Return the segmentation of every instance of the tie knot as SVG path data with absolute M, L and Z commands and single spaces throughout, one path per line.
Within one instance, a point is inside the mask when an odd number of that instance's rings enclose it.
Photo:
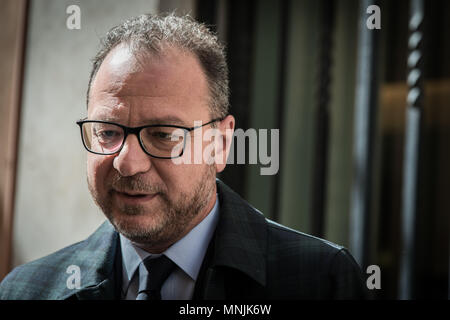
M 164 255 L 157 258 L 148 258 L 143 261 L 144 265 L 147 269 L 148 273 L 147 281 L 145 290 L 155 294 L 160 298 L 160 293 L 162 285 L 171 273 L 175 267 L 175 263 Z

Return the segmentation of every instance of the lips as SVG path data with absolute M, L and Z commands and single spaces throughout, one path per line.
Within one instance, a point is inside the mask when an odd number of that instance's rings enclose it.
M 155 198 L 158 194 L 158 193 L 151 194 L 141 193 L 133 191 L 122 191 L 114 190 L 114 194 L 120 201 L 134 204 L 136 203 L 140 203 L 149 201 Z
M 141 193 L 129 192 L 118 192 L 126 196 L 139 197 L 150 195 L 148 194 Z

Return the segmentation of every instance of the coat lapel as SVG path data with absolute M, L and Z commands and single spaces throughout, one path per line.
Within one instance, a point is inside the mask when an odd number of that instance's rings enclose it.
M 225 277 L 224 272 L 222 272 L 216 268 L 211 267 L 206 270 L 204 277 L 203 288 L 199 291 L 199 295 L 193 299 L 210 300 L 222 300 L 226 299 L 226 295 L 227 289 L 225 285 Z
M 242 285 L 248 280 L 256 283 L 258 287 L 265 287 L 266 281 L 267 233 L 264 216 L 218 179 L 217 184 L 220 203 L 220 216 L 214 239 L 210 245 L 203 264 L 198 286 L 194 297 L 200 299 L 225 299 L 229 294 L 240 290 L 237 279 L 243 280 Z
M 81 288 L 67 291 L 59 298 L 64 299 L 93 300 L 98 299 L 104 299 L 108 300 L 120 297 L 121 275 L 121 256 L 118 235 L 110 223 L 106 220 L 98 230 L 87 239 L 84 248 L 79 251 L 73 261 L 73 264 L 81 266 Z
M 91 287 L 86 287 L 78 291 L 75 295 L 78 300 L 112 300 L 116 299 L 114 288 L 114 282 L 110 279 L 106 279 L 96 285 Z

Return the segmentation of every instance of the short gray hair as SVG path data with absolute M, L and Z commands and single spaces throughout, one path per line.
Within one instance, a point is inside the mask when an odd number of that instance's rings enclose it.
M 184 16 L 177 16 L 173 13 L 163 15 L 144 14 L 125 21 L 119 25 L 112 28 L 101 41 L 101 48 L 94 58 L 87 91 L 87 105 L 89 101 L 89 96 L 92 83 L 103 61 L 110 51 L 118 45 L 124 43 L 128 44 L 133 51 L 145 50 L 155 54 L 163 54 L 164 45 L 172 45 L 178 48 L 186 50 L 194 54 L 198 60 L 205 74 L 208 83 L 210 96 L 209 106 L 211 115 L 218 118 L 228 115 L 229 103 L 228 70 L 225 54 L 225 48 L 219 41 L 216 35 L 209 30 L 205 25 L 196 21 L 188 15 Z

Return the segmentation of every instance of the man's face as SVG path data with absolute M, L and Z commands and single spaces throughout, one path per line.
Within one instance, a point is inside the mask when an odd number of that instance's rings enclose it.
M 136 136 L 131 134 L 127 138 L 121 151 L 113 155 L 102 155 L 88 154 L 87 167 L 88 185 L 94 199 L 117 230 L 131 240 L 154 252 L 162 251 L 183 236 L 204 218 L 214 205 L 216 196 L 215 173 L 220 170 L 215 165 L 201 164 L 176 164 L 172 160 L 152 158 L 143 152 Z M 207 81 L 197 60 L 192 54 L 176 49 L 171 49 L 159 57 L 154 55 L 134 55 L 126 45 L 119 45 L 108 54 L 101 66 L 92 84 L 88 109 L 88 120 L 106 120 L 132 127 L 154 124 L 174 124 L 192 128 L 195 121 L 209 122 L 211 118 L 208 107 L 208 92 Z M 184 154 L 183 157 L 191 157 L 193 154 Z M 196 129 L 190 135 L 196 135 Z

